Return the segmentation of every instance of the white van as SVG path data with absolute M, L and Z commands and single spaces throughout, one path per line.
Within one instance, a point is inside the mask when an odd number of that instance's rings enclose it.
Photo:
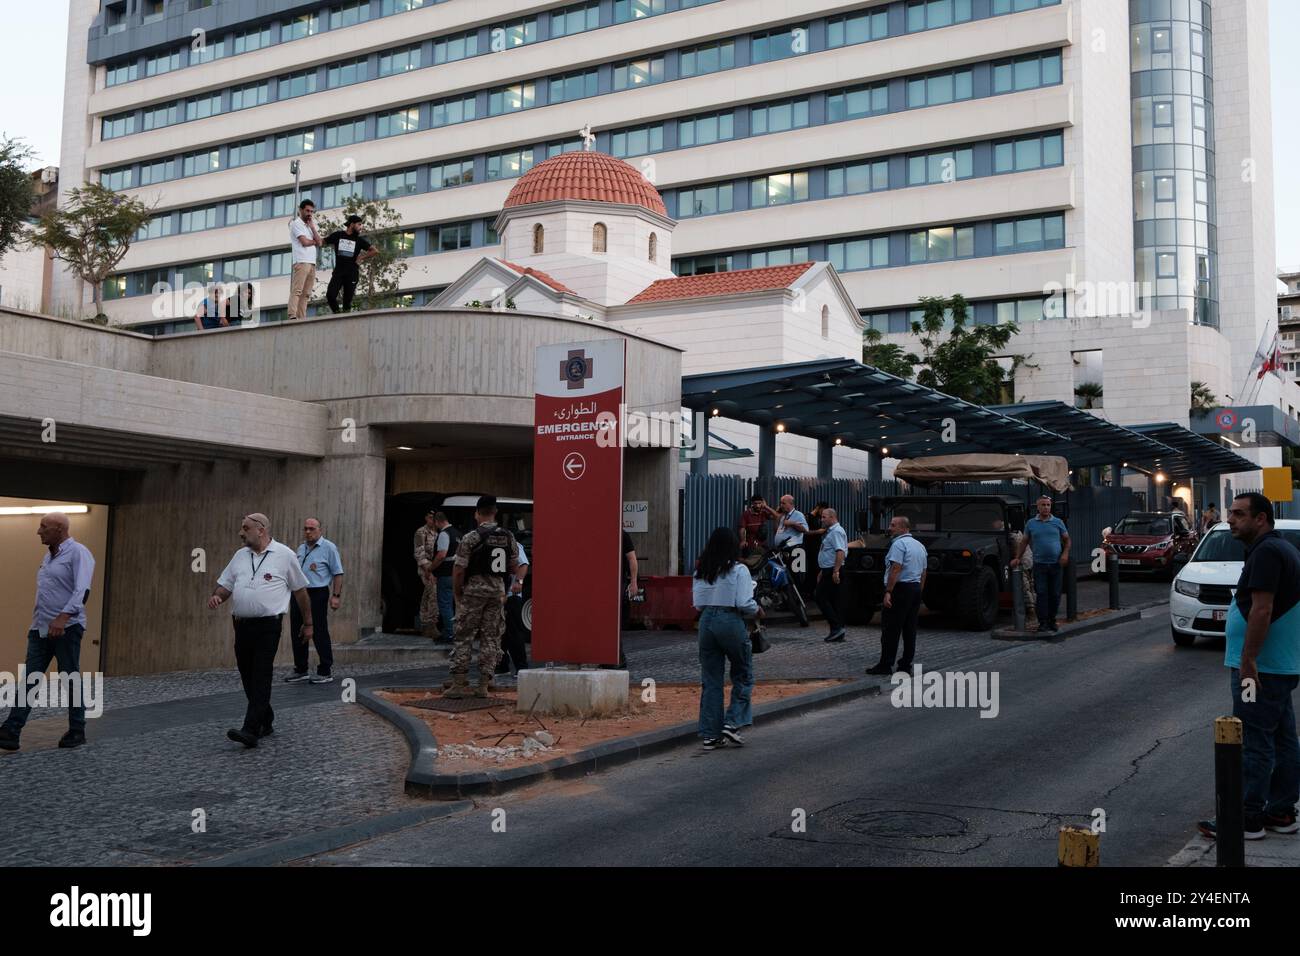
M 1171 632 L 1174 643 L 1181 647 L 1191 646 L 1197 637 L 1224 636 L 1228 608 L 1234 597 L 1244 563 L 1244 545 L 1232 536 L 1227 522 L 1219 522 L 1204 534 L 1195 551 L 1173 580 L 1170 595 Z M 1300 548 L 1300 520 L 1278 518 L 1274 528 L 1292 544 Z

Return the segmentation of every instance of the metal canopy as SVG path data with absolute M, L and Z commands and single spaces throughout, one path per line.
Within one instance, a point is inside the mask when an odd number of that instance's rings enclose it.
M 1175 423 L 1165 422 L 1130 426 L 1133 431 L 1152 437 L 1174 448 L 1178 454 L 1175 459 L 1162 461 L 1161 468 L 1169 478 L 1188 478 L 1258 470 L 1260 466 L 1230 451 L 1222 446 Z
M 1041 401 L 1015 404 L 991 406 L 992 410 L 1027 421 L 1066 436 L 1070 446 L 1057 452 L 1074 467 L 1089 467 L 1125 463 L 1148 465 L 1152 469 L 1159 469 L 1178 455 L 1176 449 L 1150 436 L 1141 434 L 1059 401 Z
M 839 439 L 842 445 L 904 459 L 939 454 L 991 453 L 1058 454 L 1071 443 L 1065 436 L 1023 420 L 943 394 L 850 359 L 831 359 L 687 376 L 682 381 L 682 404 L 688 408 L 764 427 L 779 427 L 783 432 L 821 439 Z

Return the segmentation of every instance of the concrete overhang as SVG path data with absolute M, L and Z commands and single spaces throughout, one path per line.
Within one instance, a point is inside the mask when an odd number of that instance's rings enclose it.
M 0 446 L 21 452 L 59 457 L 71 454 L 89 463 L 146 464 L 218 459 L 315 458 L 325 455 L 329 411 L 322 405 L 76 363 L 42 356 L 0 351 Z

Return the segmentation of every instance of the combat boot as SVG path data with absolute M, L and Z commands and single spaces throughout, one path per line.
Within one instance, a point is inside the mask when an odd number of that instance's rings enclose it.
M 443 697 L 451 699 L 462 699 L 470 696 L 474 693 L 470 688 L 465 674 L 453 675 L 451 686 L 443 691 Z
M 485 673 L 480 673 L 477 684 L 473 692 L 473 696 L 479 698 L 486 698 L 494 688 L 491 682 L 491 674 Z

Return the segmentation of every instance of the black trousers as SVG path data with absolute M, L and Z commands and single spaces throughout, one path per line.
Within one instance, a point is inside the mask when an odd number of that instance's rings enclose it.
M 508 673 L 512 664 L 516 671 L 528 668 L 527 651 L 523 623 L 516 617 L 523 598 L 516 596 L 507 597 L 506 626 L 502 642 L 503 656 L 497 667 L 497 673 Z
M 914 661 L 917 631 L 917 622 L 921 601 L 921 587 L 919 582 L 897 582 L 894 587 L 891 600 L 892 607 L 882 609 L 881 655 L 880 662 L 893 668 L 897 651 L 900 634 L 903 642 L 903 655 L 898 661 L 899 669 L 909 669 Z
M 242 730 L 246 733 L 255 734 L 272 726 L 274 715 L 270 702 L 273 677 L 273 665 L 282 629 L 282 615 L 268 617 L 235 619 L 235 652 L 237 665 L 248 704 Z
M 327 286 L 326 299 L 333 313 L 338 313 L 342 311 L 350 311 L 358 280 L 344 277 L 336 267 Z M 338 301 L 338 297 L 341 289 L 343 296 L 343 301 L 341 310 Z
M 832 634 L 841 629 L 843 623 L 839 613 L 839 591 L 840 585 L 833 581 L 832 569 L 820 569 L 815 590 L 815 600 L 826 620 L 829 629 L 828 633 Z
M 327 586 L 307 588 L 313 619 L 313 640 L 318 656 L 318 675 L 325 676 L 331 675 L 333 660 L 328 624 L 329 602 L 331 587 Z M 291 598 L 290 607 L 290 639 L 296 672 L 305 674 L 309 668 L 309 647 L 301 642 L 298 635 L 302 622 L 302 616 L 296 601 Z

